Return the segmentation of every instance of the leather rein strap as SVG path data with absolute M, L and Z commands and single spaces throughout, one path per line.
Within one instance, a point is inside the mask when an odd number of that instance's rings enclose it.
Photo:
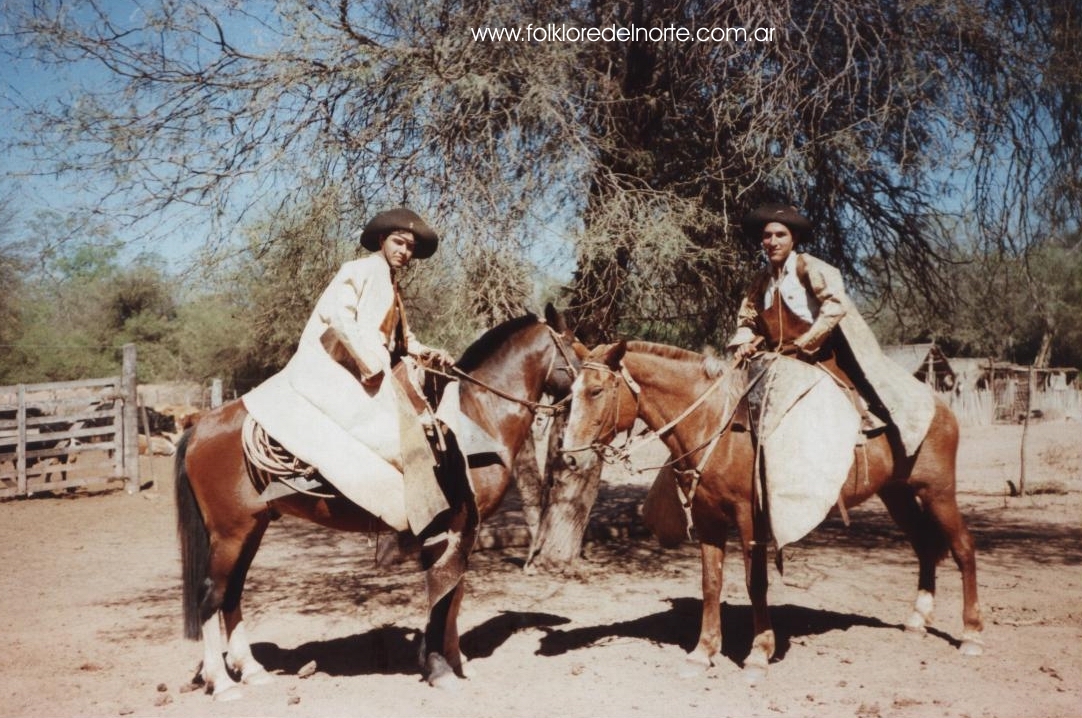
M 452 366 L 449 373 L 426 367 L 426 370 L 452 379 L 459 378 L 467 381 L 495 395 L 523 406 L 534 412 L 549 412 L 555 415 L 565 410 L 570 401 L 570 395 L 553 404 L 532 401 L 512 395 L 483 382 L 456 366 Z M 544 324 L 565 362 L 565 366 L 559 369 L 570 373 L 572 380 L 576 375 L 576 370 L 558 333 L 551 326 Z M 546 382 L 555 368 L 555 355 L 546 373 Z

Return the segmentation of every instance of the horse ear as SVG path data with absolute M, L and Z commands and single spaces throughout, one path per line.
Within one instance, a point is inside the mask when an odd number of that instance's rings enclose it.
M 546 303 L 544 312 L 546 323 L 559 333 L 566 333 L 567 329 L 566 323 L 562 314 L 555 308 L 551 302 Z
M 620 341 L 608 347 L 603 357 L 603 362 L 608 366 L 613 369 L 617 368 L 626 352 L 627 346 L 626 340 L 620 340 Z
M 585 360 L 590 353 L 590 349 L 584 344 L 575 339 L 572 343 L 572 349 L 580 362 Z

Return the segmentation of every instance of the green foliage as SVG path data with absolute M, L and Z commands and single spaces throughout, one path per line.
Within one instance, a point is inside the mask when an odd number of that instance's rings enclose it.
M 175 376 L 203 383 L 213 378 L 222 378 L 227 392 L 253 385 L 260 378 L 253 368 L 256 342 L 251 324 L 245 319 L 241 304 L 235 294 L 215 293 L 196 297 L 179 307 L 175 339 L 177 350 L 175 356 Z
M 220 242 L 245 223 L 249 249 L 228 290 L 210 293 L 220 313 L 230 313 L 243 355 L 210 351 L 250 378 L 269 373 L 287 361 L 307 314 L 334 269 L 356 251 L 348 233 L 379 208 L 401 203 L 416 207 L 445 232 L 441 253 L 405 278 L 414 329 L 425 342 L 454 348 L 528 302 L 548 250 L 573 255 L 574 274 L 559 295 L 586 342 L 633 335 L 693 347 L 723 341 L 759 253 L 739 233 L 739 220 L 755 203 L 782 198 L 802 205 L 818 229 L 807 249 L 841 267 L 851 286 L 899 340 L 930 336 L 974 353 L 1070 355 L 1078 313 L 1071 276 L 1059 276 L 1074 256 L 1044 256 L 1047 237 L 1069 232 L 1082 220 L 1077 168 L 1082 164 L 1082 23 L 1063 0 L 848 0 L 775 3 L 735 0 L 462 3 L 434 0 L 193 3 L 189 13 L 152 1 L 134 15 L 91 1 L 98 13 L 71 13 L 64 2 L 6 6 L 8 60 L 52 63 L 70 70 L 81 60 L 100 63 L 108 82 L 22 105 L 27 118 L 9 144 L 30 154 L 41 171 L 72 177 L 107 210 L 123 205 L 134 220 L 180 204 L 212 217 Z M 122 277 L 110 234 L 80 246 L 79 224 L 67 218 L 43 254 L 54 284 L 39 276 L 18 298 L 20 318 L 34 315 L 28 301 L 56 303 L 55 332 L 105 346 L 131 338 L 168 349 L 149 360 L 152 371 L 165 373 L 170 352 L 184 354 L 181 371 L 203 365 L 194 337 L 170 344 L 170 327 L 199 319 L 166 306 L 135 277 L 122 293 L 107 285 Z M 741 42 L 489 42 L 472 40 L 471 29 L 533 25 L 772 29 L 773 40 Z M 959 224 L 981 241 L 957 244 Z
M 1044 341 L 1049 344 L 1051 366 L 1082 366 L 1082 242 L 1077 235 L 1068 239 L 1052 237 L 1024 252 L 981 250 L 971 243 L 958 247 L 942 261 L 942 271 L 953 300 L 945 307 L 936 307 L 898 290 L 901 303 L 881 305 L 873 324 L 883 343 L 903 343 L 917 341 L 936 341 L 951 355 L 986 357 L 1029 363 L 1036 360 Z M 909 287 L 912 280 L 903 273 L 894 272 L 890 280 L 902 287 Z
M 502 295 L 508 302 L 502 305 L 496 301 L 489 303 L 486 299 L 498 299 L 497 292 L 509 285 L 494 281 L 482 273 L 486 270 L 478 267 L 482 274 L 476 275 L 457 266 L 447 252 L 439 251 L 432 258 L 413 262 L 400 282 L 411 329 L 421 342 L 429 346 L 447 349 L 456 357 L 485 330 L 508 318 L 525 313 L 526 309 L 519 310 L 518 296 Z M 494 265 L 488 264 L 487 271 L 498 271 Z
M 134 342 L 140 359 L 140 379 L 150 382 L 175 375 L 173 335 L 176 311 L 172 285 L 151 257 L 139 257 L 128 267 L 121 266 L 119 244 L 92 236 L 82 240 L 50 241 L 64 226 L 58 217 L 36 217 L 30 228 L 44 232 L 35 247 L 40 258 L 35 270 L 22 275 L 18 303 L 10 310 L 17 318 L 11 344 L 0 370 L 0 382 L 19 383 L 71 380 L 107 376 L 119 372 L 122 345 Z
M 10 240 L 4 235 L 11 234 L 13 215 L 7 202 L 0 201 L 0 381 L 2 381 L 5 368 L 17 361 L 13 345 L 21 333 L 22 308 L 24 303 L 24 279 L 30 265 L 30 254 L 23 245 Z
M 248 250 L 234 270 L 235 284 L 243 289 L 243 296 L 232 297 L 250 329 L 249 353 L 244 359 L 244 373 L 256 379 L 267 377 L 282 367 L 292 355 L 304 326 L 319 296 L 341 264 L 353 255 L 357 241 L 342 238 L 348 233 L 342 229 L 347 219 L 338 213 L 338 196 L 332 188 L 307 202 L 285 210 L 277 217 L 258 222 L 247 229 Z

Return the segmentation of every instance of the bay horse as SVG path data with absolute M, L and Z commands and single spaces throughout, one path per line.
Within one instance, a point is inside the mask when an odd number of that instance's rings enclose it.
M 621 342 L 597 347 L 582 357 L 582 366 L 572 388 L 570 412 L 562 439 L 562 451 L 570 468 L 586 469 L 595 464 L 620 432 L 630 432 L 637 418 L 657 434 L 677 460 L 676 474 L 683 497 L 692 496 L 690 512 L 701 550 L 703 599 L 701 629 L 696 647 L 688 654 L 685 672 L 694 673 L 709 667 L 721 646 L 720 596 L 725 545 L 730 526 L 735 526 L 742 546 L 746 584 L 753 610 L 753 643 L 743 665 L 752 683 L 763 675 L 776 647 L 767 604 L 767 548 L 769 533 L 753 507 L 753 478 L 756 449 L 752 432 L 726 429 L 720 392 L 712 400 L 701 400 L 716 382 L 743 381 L 740 372 L 706 368 L 703 355 L 670 346 L 646 342 Z M 959 435 L 957 421 L 947 405 L 937 398 L 934 419 L 917 454 L 908 458 L 890 432 L 869 437 L 840 494 L 846 508 L 877 494 L 912 544 L 919 562 L 918 590 L 913 612 L 904 625 L 909 631 L 925 632 L 933 610 L 937 564 L 949 548 L 962 575 L 964 629 L 959 648 L 964 655 L 980 655 L 982 622 L 978 601 L 974 544 L 956 503 L 955 470 Z M 696 480 L 693 470 L 701 467 L 701 476 Z M 855 481 L 858 462 L 861 478 Z M 720 440 L 709 446 L 721 430 Z
M 374 516 L 339 494 L 333 497 L 297 493 L 264 502 L 249 477 L 240 433 L 247 412 L 240 398 L 205 413 L 178 443 L 175 465 L 175 493 L 182 566 L 185 637 L 204 641 L 204 655 L 199 675 L 217 701 L 241 697 L 235 674 L 247 685 L 268 682 L 270 675 L 252 654 L 242 619 L 241 600 L 246 575 L 269 523 L 283 514 L 295 516 L 336 530 L 373 533 L 394 531 Z M 454 369 L 461 379 L 461 410 L 499 442 L 512 460 L 530 435 L 532 422 L 542 396 L 567 396 L 578 360 L 571 348 L 572 338 L 556 310 L 547 305 L 545 322 L 531 314 L 511 320 L 488 331 L 466 350 Z M 497 462 L 472 469 L 472 488 L 462 461 L 440 482 L 452 508 L 439 514 L 421 536 L 405 538 L 419 546 L 421 565 L 425 570 L 429 609 L 422 647 L 423 668 L 430 685 L 448 685 L 464 674 L 456 620 L 464 589 L 462 580 L 481 520 L 495 512 L 510 484 L 510 467 Z

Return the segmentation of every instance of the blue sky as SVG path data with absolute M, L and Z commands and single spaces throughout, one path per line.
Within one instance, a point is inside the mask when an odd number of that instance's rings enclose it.
M 11 56 L 18 53 L 17 42 L 9 33 L 7 16 L 0 13 L 0 144 L 6 145 L 26 138 L 24 110 L 61 99 L 69 100 L 80 96 L 86 90 L 100 89 L 111 81 L 111 74 L 97 62 L 89 61 L 49 66 L 30 58 Z M 5 153 L 0 188 L 0 196 L 7 198 L 24 224 L 40 212 L 53 212 L 66 216 L 79 206 L 92 205 L 97 198 L 85 177 L 51 175 L 46 173 L 48 166 L 35 161 L 33 148 L 14 148 Z M 110 223 L 114 236 L 125 244 L 124 258 L 148 252 L 160 255 L 172 266 L 186 265 L 205 245 L 210 232 L 209 211 L 203 208 L 179 206 L 157 214 L 153 221 L 145 221 L 130 227 L 122 227 L 115 221 Z M 106 0 L 100 4 L 118 18 L 122 27 L 127 15 L 141 12 L 138 4 L 124 0 Z M 0 237 L 0 242 L 19 240 L 26 230 L 21 227 Z M 116 204 L 112 209 L 118 215 L 125 207 Z M 108 210 L 100 216 L 104 222 L 113 213 Z M 242 37 L 253 38 L 257 33 L 238 33 Z

